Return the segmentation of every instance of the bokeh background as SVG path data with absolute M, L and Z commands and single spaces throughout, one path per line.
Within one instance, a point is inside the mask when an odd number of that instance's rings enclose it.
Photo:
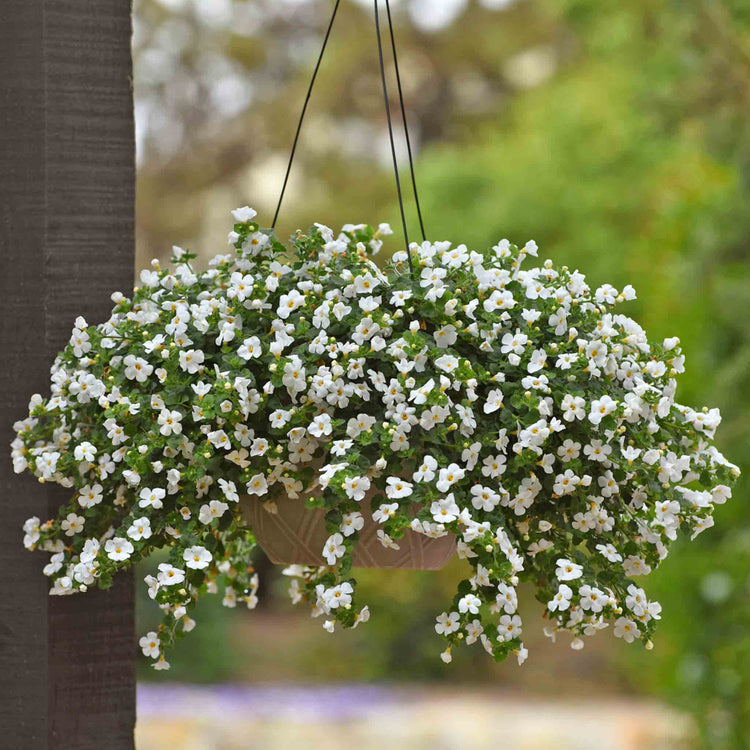
M 750 476 L 750 0 L 391 0 L 400 65 L 428 237 L 484 247 L 505 236 L 518 243 L 534 238 L 544 256 L 586 272 L 592 284 L 635 285 L 639 299 L 629 308 L 653 338 L 679 335 L 689 363 L 677 396 L 684 404 L 720 406 L 724 419 L 718 439 L 727 455 Z M 360 577 L 374 617 L 357 631 L 330 636 L 305 609 L 290 606 L 282 576 L 259 555 L 263 597 L 256 611 L 228 610 L 210 596 L 197 607 L 197 628 L 171 656 L 171 673 L 141 672 L 139 748 L 369 747 L 376 737 L 393 747 L 436 748 L 507 747 L 750 747 L 750 538 L 746 478 L 730 503 L 717 510 L 715 527 L 690 544 L 679 544 L 645 586 L 665 607 L 654 651 L 618 643 L 605 631 L 579 652 L 543 637 L 540 610 L 529 593 L 523 613 L 530 658 L 524 666 L 492 663 L 480 649 L 464 649 L 444 666 L 432 624 L 461 574 L 458 560 L 438 573 L 364 573 Z M 230 208 L 250 203 L 268 226 L 277 200 L 297 119 L 334 0 L 136 0 L 134 46 L 138 165 L 138 267 L 180 243 L 206 259 L 225 250 Z M 343 0 L 312 99 L 277 230 L 281 238 L 318 220 L 336 228 L 347 222 L 393 223 L 392 250 L 401 248 L 401 236 L 381 90 L 371 1 Z M 138 611 L 141 632 L 157 622 L 145 594 Z M 413 240 L 418 236 L 412 201 L 406 207 Z

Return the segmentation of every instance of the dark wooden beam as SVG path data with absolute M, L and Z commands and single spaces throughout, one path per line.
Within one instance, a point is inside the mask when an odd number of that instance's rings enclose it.
M 20 525 L 30 516 L 49 518 L 66 494 L 12 473 L 8 450 L 14 420 L 24 417 L 31 393 L 49 393 L 49 368 L 55 354 L 67 341 L 76 315 L 83 314 L 92 324 L 108 317 L 112 291 L 132 289 L 134 270 L 134 140 L 130 53 L 131 13 L 129 0 L 0 0 L 0 450 L 0 742 L 0 748 L 67 750 L 132 748 L 135 714 L 133 576 L 123 575 L 112 589 L 65 597 L 49 597 L 41 570 L 46 555 L 22 549 Z

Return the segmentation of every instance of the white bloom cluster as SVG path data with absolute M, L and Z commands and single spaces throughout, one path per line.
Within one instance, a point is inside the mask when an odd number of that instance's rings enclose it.
M 581 273 L 546 262 L 523 271 L 523 260 L 538 253 L 533 241 L 520 249 L 505 240 L 482 252 L 444 242 L 412 245 L 413 276 L 404 252 L 396 253 L 384 272 L 367 257 L 379 250 L 390 228 L 347 224 L 338 235 L 321 224 L 292 238 L 293 253 L 255 223 L 252 209 L 237 209 L 230 253 L 215 257 L 206 272 L 194 270 L 191 254 L 174 247 L 173 268 L 144 270 L 132 299 L 116 293 L 111 319 L 93 328 L 79 317 L 69 344 L 53 364 L 50 398 L 32 397 L 29 417 L 15 424 L 14 467 L 71 489 L 73 495 L 54 520 L 28 519 L 24 543 L 53 553 L 45 570 L 55 595 L 110 585 L 114 572 L 160 548 L 170 549 L 169 560 L 146 580 L 151 598 L 165 611 L 164 625 L 140 639 L 143 652 L 165 669 L 164 649 L 195 624 L 189 615 L 198 594 L 222 589 L 225 606 L 255 605 L 258 582 L 252 568 L 253 538 L 238 506 L 239 495 L 280 503 L 311 490 L 326 513 L 329 537 L 322 552 L 327 566 L 287 568 L 294 600 L 308 600 L 328 630 L 367 621 L 370 610 L 357 607 L 351 555 L 365 522 L 361 501 L 369 494 L 381 544 L 394 547 L 407 529 L 435 538 L 450 533 L 473 570 L 435 626 L 449 643 L 441 658 L 449 662 L 453 645 L 480 642 L 498 661 L 513 653 L 525 659 L 516 586 L 527 579 L 547 606 L 552 629 L 571 631 L 574 645 L 613 622 L 615 636 L 648 642 L 661 609 L 631 579 L 655 569 L 680 530 L 694 536 L 712 525 L 713 505 L 725 502 L 738 472 L 711 443 L 720 418 L 716 410 L 697 411 L 675 403 L 676 378 L 685 366 L 677 338 L 651 344 L 638 323 L 614 309 L 636 295 L 632 287 L 590 289 Z

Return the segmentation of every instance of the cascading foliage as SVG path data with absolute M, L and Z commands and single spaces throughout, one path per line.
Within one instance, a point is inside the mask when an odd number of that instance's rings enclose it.
M 201 593 L 221 591 L 226 606 L 255 606 L 258 582 L 251 563 L 256 545 L 238 506 L 241 493 L 270 508 L 313 489 L 311 504 L 326 508 L 329 537 L 322 552 L 326 566 L 290 566 L 292 599 L 308 601 L 327 629 L 356 626 L 370 617 L 356 597 L 351 555 L 364 521 L 380 523 L 379 538 L 385 546 L 397 545 L 407 527 L 432 537 L 453 534 L 471 572 L 437 620 L 436 631 L 446 639 L 445 662 L 455 644 L 480 642 L 498 661 L 513 653 L 523 662 L 522 623 L 517 611 L 517 585 L 527 580 L 546 604 L 551 634 L 568 629 L 577 649 L 585 637 L 612 624 L 615 636 L 648 644 L 661 609 L 634 581 L 657 567 L 680 532 L 694 536 L 712 525 L 713 506 L 725 502 L 738 471 L 711 443 L 720 420 L 717 409 L 695 410 L 675 402 L 676 379 L 685 366 L 677 338 L 651 343 L 638 323 L 614 309 L 636 296 L 632 287 L 590 289 L 581 273 L 547 262 L 523 271 L 523 260 L 538 253 L 533 241 L 519 248 L 505 240 L 481 252 L 443 242 L 412 245 L 413 275 L 402 251 L 382 271 L 367 257 L 378 252 L 390 228 L 347 224 L 337 236 L 322 224 L 293 237 L 289 249 L 254 221 L 255 212 L 246 207 L 233 212 L 232 252 L 215 257 L 203 273 L 192 267 L 193 255 L 175 246 L 171 267 L 144 270 L 131 299 L 117 292 L 110 320 L 94 327 L 78 317 L 69 343 L 51 368 L 51 397 L 32 396 L 28 418 L 16 423 L 12 454 L 15 468 L 70 489 L 70 499 L 52 520 L 28 519 L 24 545 L 52 553 L 45 570 L 56 596 L 110 585 L 116 572 L 162 548 L 170 557 L 145 579 L 150 596 L 164 612 L 163 624 L 139 643 L 156 668 L 168 668 L 164 653 L 177 637 L 195 627 L 190 612 Z M 372 519 L 363 519 L 359 503 L 375 487 Z

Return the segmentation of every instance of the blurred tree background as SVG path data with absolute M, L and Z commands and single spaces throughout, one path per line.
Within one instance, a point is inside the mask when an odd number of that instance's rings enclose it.
M 629 309 L 654 338 L 679 335 L 689 363 L 677 397 L 685 404 L 719 406 L 724 417 L 719 439 L 729 458 L 750 472 L 750 0 L 392 0 L 401 71 L 428 237 L 486 246 L 505 236 L 517 242 L 536 239 L 543 255 L 584 271 L 592 283 L 634 284 L 639 298 Z M 229 613 L 216 600 L 200 606 L 192 638 L 172 656 L 173 678 L 187 680 L 491 680 L 525 692 L 624 692 L 654 695 L 694 712 L 704 747 L 744 747 L 750 734 L 750 533 L 746 478 L 728 504 L 717 511 L 716 526 L 691 544 L 681 544 L 644 584 L 665 606 L 656 649 L 645 655 L 637 645 L 623 648 L 604 632 L 581 652 L 547 644 L 534 602 L 526 613 L 524 634 L 532 655 L 524 667 L 489 664 L 483 653 L 462 653 L 449 668 L 439 661 L 432 620 L 459 576 L 458 563 L 437 573 L 362 574 L 374 618 L 355 632 L 330 636 L 287 603 L 284 580 L 259 558 L 266 597 L 253 613 Z M 306 87 L 334 0 L 136 0 L 134 50 L 139 162 L 138 197 L 138 252 L 141 267 L 177 243 L 209 256 L 224 251 L 229 209 L 249 203 L 270 223 Z M 317 220 L 329 224 L 390 221 L 396 231 L 390 249 L 401 246 L 370 2 L 343 1 L 305 123 L 277 233 L 282 237 Z M 239 661 L 222 648 L 227 641 L 247 655 Z M 151 624 L 149 606 L 143 605 L 141 628 Z M 409 206 L 412 239 L 416 238 L 416 216 Z

